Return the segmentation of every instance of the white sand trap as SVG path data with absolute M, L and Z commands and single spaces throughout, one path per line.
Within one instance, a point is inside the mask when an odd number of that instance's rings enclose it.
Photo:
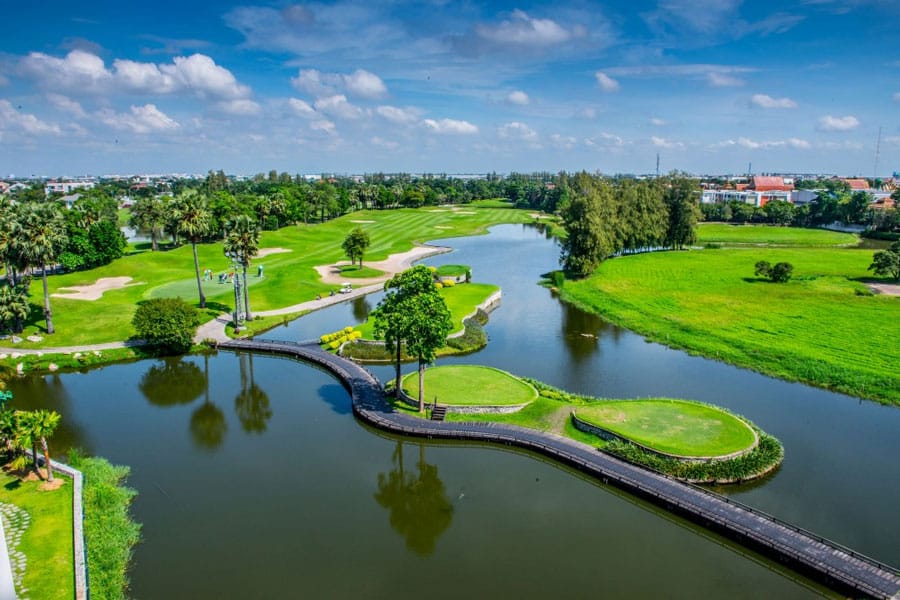
M 94 284 L 86 286 L 79 286 L 61 287 L 60 290 L 73 290 L 60 293 L 55 293 L 51 296 L 69 299 L 95 301 L 102 297 L 103 293 L 110 290 L 115 290 L 136 285 L 144 285 L 144 282 L 128 283 L 132 281 L 132 277 L 122 276 L 124 277 L 100 278 Z
M 894 296 L 900 296 L 900 284 L 874 283 L 868 283 L 867 285 L 871 290 L 877 294 L 880 294 Z
M 456 210 L 455 213 L 461 215 L 472 215 L 477 214 L 476 212 L 472 211 L 470 211 Z
M 446 209 L 431 209 L 426 212 L 433 213 L 437 213 L 448 212 L 448 210 Z
M 533 213 L 529 213 L 529 216 L 536 219 L 543 219 L 552 218 L 552 215 L 548 215 L 532 212 Z
M 341 275 L 340 266 L 350 265 L 349 261 L 341 261 L 332 265 L 315 266 L 324 284 L 341 284 L 349 282 L 358 285 L 364 285 L 381 282 L 404 270 L 408 269 L 416 261 L 432 255 L 450 251 L 450 248 L 435 246 L 415 246 L 410 251 L 390 255 L 386 260 L 374 262 L 364 262 L 364 266 L 383 271 L 384 275 L 372 278 L 347 278 Z
M 274 248 L 268 248 L 260 249 L 257 254 L 256 258 L 262 258 L 269 255 L 283 253 L 292 252 L 292 250 L 278 247 Z
M 365 224 L 369 224 L 374 223 L 377 221 L 371 220 L 350 220 L 350 222 L 354 223 Z

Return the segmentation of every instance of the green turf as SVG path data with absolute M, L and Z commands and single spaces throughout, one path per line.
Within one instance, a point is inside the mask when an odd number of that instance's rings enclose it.
M 606 260 L 591 278 L 567 282 L 561 291 L 562 297 L 651 339 L 787 379 L 795 379 L 865 397 L 900 404 L 900 372 L 895 368 L 900 358 L 896 324 L 900 322 L 900 302 L 896 297 L 871 295 L 860 279 L 870 277 L 871 250 L 824 248 L 747 248 L 653 253 Z M 769 283 L 753 276 L 755 261 L 792 262 L 795 277 L 786 284 Z
M 537 397 L 537 392 L 530 384 L 503 371 L 489 367 L 474 365 L 449 365 L 430 368 L 425 371 L 425 388 L 427 397 L 431 402 L 436 397 L 439 404 L 466 406 L 493 405 L 516 405 L 534 401 Z M 418 373 L 414 372 L 407 375 L 401 380 L 401 384 L 409 396 L 414 398 L 418 397 L 419 390 Z
M 344 278 L 374 278 L 384 275 L 384 272 L 365 266 L 361 267 L 357 265 L 344 265 L 340 267 L 340 276 Z
M 470 267 L 466 265 L 456 265 L 448 264 L 446 265 L 442 265 L 437 267 L 436 275 L 439 277 L 464 277 Z
M 859 238 L 853 234 L 837 232 L 820 229 L 815 229 L 761 225 L 737 225 L 718 223 L 701 223 L 698 229 L 698 243 L 702 244 L 711 243 L 720 243 L 726 245 L 810 246 L 853 246 L 859 242 Z
M 23 584 L 28 590 L 24 597 L 47 599 L 62 599 L 71 600 L 74 596 L 73 535 L 73 492 L 71 480 L 66 477 L 61 477 L 65 482 L 59 489 L 50 491 L 39 491 L 42 481 L 22 481 L 4 472 L 0 477 L 0 502 L 13 504 L 29 513 L 31 521 L 16 549 L 25 554 L 27 562 Z
M 366 261 L 384 260 L 390 254 L 409 250 L 416 243 L 433 239 L 484 233 L 488 226 L 500 223 L 523 223 L 532 221 L 527 211 L 498 208 L 461 207 L 457 210 L 428 208 L 357 212 L 322 224 L 294 225 L 262 234 L 260 248 L 283 248 L 290 251 L 271 254 L 253 261 L 249 275 L 251 310 L 256 311 L 281 308 L 314 299 L 317 294 L 326 294 L 335 287 L 321 282 L 313 267 L 335 263 L 344 258 L 341 242 L 356 225 L 353 220 L 375 221 L 364 226 L 372 241 L 366 255 Z M 57 332 L 38 343 L 22 341 L 21 348 L 34 348 L 99 343 L 128 339 L 134 332 L 130 323 L 138 301 L 161 295 L 179 295 L 191 302 L 198 301 L 190 244 L 153 253 L 148 250 L 149 244 L 143 244 L 126 256 L 102 268 L 49 277 L 50 294 L 66 286 L 90 285 L 103 277 L 129 276 L 139 285 L 108 291 L 97 302 L 51 297 L 54 323 Z M 224 255 L 221 242 L 199 245 L 200 269 L 213 269 L 214 279 L 203 284 L 211 305 L 207 318 L 232 309 L 233 288 L 216 282 L 218 274 L 230 270 L 230 263 Z M 36 277 L 31 286 L 32 311 L 22 337 L 33 334 L 44 335 L 41 281 Z M 265 278 L 255 278 L 256 265 L 265 266 Z
M 755 439 L 752 429 L 741 420 L 715 407 L 686 401 L 652 399 L 609 402 L 602 402 L 579 408 L 576 413 L 580 419 L 611 431 L 638 443 L 662 452 L 684 456 L 700 457 L 723 456 L 749 448 Z

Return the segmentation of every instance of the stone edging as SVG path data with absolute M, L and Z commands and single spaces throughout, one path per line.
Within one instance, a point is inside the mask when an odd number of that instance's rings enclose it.
M 454 332 L 447 336 L 447 339 L 450 339 L 460 337 L 465 333 L 466 326 L 465 321 L 476 316 L 479 310 L 482 310 L 488 314 L 494 310 L 500 303 L 502 295 L 502 290 L 498 290 L 477 306 L 473 312 L 467 315 L 462 319 L 463 327 L 461 330 Z
M 440 406 L 446 406 L 448 413 L 463 414 L 507 414 L 517 412 L 528 406 L 531 402 L 514 405 L 457 405 L 445 404 Z M 401 388 L 398 396 L 401 401 L 414 408 L 418 408 L 418 400 L 411 397 Z M 434 408 L 434 403 L 425 402 L 425 408 Z
M 669 458 L 688 463 L 697 463 L 720 462 L 744 456 L 755 450 L 759 444 L 759 436 L 753 428 L 748 426 L 754 436 L 754 442 L 747 448 L 724 455 L 714 456 L 687 456 L 668 453 L 647 446 L 597 425 L 580 419 L 573 409 L 571 415 L 573 426 L 580 431 L 595 435 L 605 440 L 610 441 L 616 440 L 628 443 L 638 447 L 646 452 L 665 458 Z

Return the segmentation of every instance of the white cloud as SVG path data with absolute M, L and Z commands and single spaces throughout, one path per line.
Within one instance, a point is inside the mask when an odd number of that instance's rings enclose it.
M 656 136 L 651 136 L 650 140 L 653 146 L 668 149 L 684 148 L 684 144 L 680 142 L 669 140 L 668 139 Z
M 64 95 L 53 93 L 48 93 L 47 96 L 48 101 L 58 110 L 71 114 L 76 117 L 80 118 L 84 118 L 86 114 L 81 105 L 76 101 Z
M 570 30 L 550 19 L 533 18 L 523 11 L 514 9 L 509 19 L 502 21 L 497 26 L 478 25 L 475 30 L 478 36 L 495 44 L 517 46 L 548 46 L 557 45 L 568 41 L 576 37 L 582 37 L 586 34 L 583 28 L 575 27 Z
M 260 113 L 262 107 L 256 102 L 249 99 L 236 99 L 232 100 L 228 100 L 217 103 L 218 108 L 222 111 L 229 114 L 241 116 L 252 116 Z
M 60 134 L 61 132 L 59 125 L 42 121 L 33 114 L 19 112 L 8 100 L 0 100 L 0 134 L 8 129 L 17 130 L 31 135 L 50 134 Z
M 382 105 L 375 109 L 376 113 L 392 123 L 407 125 L 418 122 L 419 118 L 419 110 L 411 107 L 401 108 L 388 105 Z
M 663 126 L 667 125 L 667 121 L 663 119 L 655 117 L 654 117 L 650 119 L 650 123 L 655 126 Z
M 807 141 L 802 139 L 794 138 L 789 138 L 786 142 L 788 146 L 797 149 L 811 149 L 811 144 Z
M 377 136 L 370 138 L 372 145 L 384 148 L 391 150 L 396 150 L 401 146 L 398 142 L 387 140 Z
M 477 126 L 465 120 L 445 119 L 436 120 L 430 119 L 426 119 L 421 123 L 430 131 L 439 134 L 449 134 L 466 135 L 477 134 L 479 130 Z
M 577 112 L 577 117 L 585 119 L 595 119 L 597 115 L 596 109 L 592 107 L 586 107 Z
M 500 138 L 518 140 L 529 142 L 535 142 L 539 139 L 537 132 L 524 123 L 520 122 L 511 122 L 501 126 L 498 130 L 498 135 Z
M 524 91 L 516 90 L 509 93 L 506 98 L 508 103 L 516 105 L 527 105 L 530 103 L 530 99 L 528 95 Z
M 707 75 L 707 81 L 710 86 L 715 87 L 735 87 L 744 85 L 745 81 L 739 78 L 729 75 L 717 72 L 712 72 Z
M 859 126 L 860 122 L 855 116 L 849 115 L 841 117 L 836 117 L 831 115 L 827 115 L 819 119 L 819 129 L 826 131 L 848 131 L 854 129 Z
M 296 114 L 300 116 L 310 118 L 316 115 L 316 111 L 306 102 L 302 100 L 294 98 L 290 98 L 288 101 L 289 106 L 293 109 Z
M 335 129 L 335 124 L 331 121 L 324 119 L 320 120 L 317 120 L 310 123 L 310 128 L 317 131 L 322 131 L 328 133 L 334 133 Z
M 337 73 L 324 73 L 315 69 L 301 69 L 296 77 L 291 79 L 292 85 L 300 91 L 305 92 L 317 98 L 334 95 L 339 91 L 345 91 L 357 97 L 372 99 L 383 97 L 387 92 L 387 88 L 381 79 L 376 75 L 360 68 L 348 75 Z
M 250 88 L 239 83 L 230 71 L 218 65 L 208 56 L 201 54 L 175 57 L 171 63 L 159 64 L 120 59 L 113 60 L 112 69 L 107 69 L 102 59 L 94 54 L 80 50 L 73 50 L 62 59 L 34 51 L 21 60 L 21 70 L 27 76 L 36 80 L 39 85 L 57 90 L 68 90 L 78 93 L 131 93 L 165 95 L 172 94 L 193 94 L 203 98 L 226 100 L 246 98 L 252 94 Z
M 718 148 L 738 146 L 751 150 L 756 150 L 761 149 L 765 150 L 788 147 L 793 149 L 804 150 L 810 149 L 811 145 L 808 141 L 797 138 L 789 138 L 785 140 L 758 141 L 745 137 L 740 137 L 736 140 L 730 139 L 713 145 L 712 148 Z
M 615 92 L 619 90 L 619 83 L 604 73 L 599 71 L 596 71 L 595 76 L 599 88 L 605 92 Z
M 314 104 L 314 108 L 319 112 L 335 118 L 348 119 L 357 119 L 363 116 L 363 111 L 358 107 L 348 102 L 346 96 L 339 94 L 318 99 Z
M 96 113 L 100 121 L 113 128 L 141 134 L 155 132 L 171 131 L 180 128 L 179 124 L 159 110 L 154 104 L 146 104 L 142 106 L 130 106 L 130 113 L 117 113 L 109 109 L 104 109 Z
M 6 86 L 9 82 L 7 78 L 2 74 L 0 74 L 0 87 Z
M 570 149 L 574 148 L 577 142 L 577 138 L 570 136 L 566 136 L 559 134 L 552 134 L 550 137 L 551 142 L 555 147 L 563 149 Z
M 900 92 L 893 94 L 893 101 L 896 102 L 900 103 Z
M 752 105 L 766 109 L 776 109 L 783 108 L 788 109 L 797 107 L 797 103 L 791 99 L 786 97 L 777 99 L 765 94 L 754 94 L 750 101 Z

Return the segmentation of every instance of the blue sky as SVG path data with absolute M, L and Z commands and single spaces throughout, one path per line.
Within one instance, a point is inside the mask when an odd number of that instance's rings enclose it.
M 661 171 L 676 169 L 697 173 L 730 173 L 788 171 L 873 175 L 878 131 L 882 128 L 878 175 L 900 170 L 900 3 L 895 0 L 680 0 L 584 2 L 388 2 L 243 3 L 194 1 L 133 3 L 91 2 L 4 2 L 4 31 L 0 45 L 0 174 L 18 176 L 174 172 L 201 173 L 213 168 L 246 175 L 274 169 L 296 173 L 551 171 L 584 169 L 609 173 L 652 173 L 659 153 Z

